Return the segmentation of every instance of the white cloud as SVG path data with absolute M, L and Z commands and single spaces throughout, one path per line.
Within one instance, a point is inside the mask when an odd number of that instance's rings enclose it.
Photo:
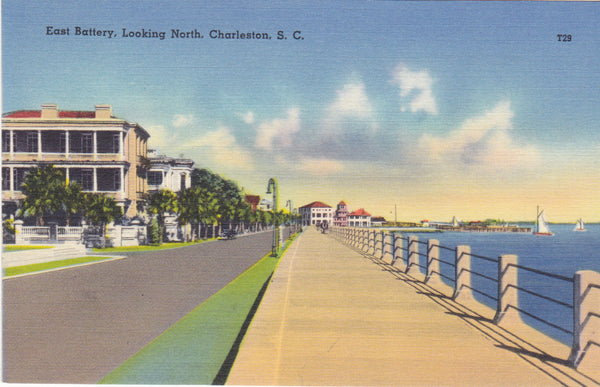
M 255 117 L 254 112 L 249 110 L 250 111 L 244 112 L 246 113 L 238 112 L 235 115 L 239 118 L 245 123 L 249 125 L 251 125 L 255 123 Z
M 363 119 L 371 117 L 373 112 L 373 108 L 365 91 L 365 87 L 362 82 L 358 82 L 344 85 L 342 89 L 337 91 L 337 97 L 333 104 L 329 108 L 330 114 L 337 117 L 341 117 Z
M 517 144 L 511 136 L 510 132 L 513 128 L 512 121 L 514 114 L 510 106 L 510 102 L 505 101 L 498 104 L 491 110 L 480 116 L 468 119 L 458 128 L 452 131 L 447 136 L 436 136 L 425 134 L 419 140 L 418 148 L 420 158 L 429 161 L 443 162 L 449 165 L 477 166 L 486 168 L 501 169 L 512 167 L 530 167 L 536 165 L 539 161 L 539 152 L 534 146 Z
M 404 99 L 409 98 L 408 107 L 412 113 L 416 113 L 422 111 L 431 114 L 437 114 L 438 112 L 436 103 L 433 95 L 432 88 L 433 80 L 427 71 L 410 71 L 405 65 L 401 64 L 394 69 L 392 83 L 397 84 L 400 89 L 400 96 Z M 401 107 L 401 111 L 406 111 L 407 107 L 405 102 Z
M 172 125 L 176 128 L 185 127 L 183 126 L 188 126 L 193 123 L 194 119 L 194 116 L 190 114 L 190 115 L 177 114 L 173 116 Z
M 248 111 L 248 112 L 242 115 L 242 117 L 243 121 L 247 124 L 253 124 L 255 121 L 254 113 L 252 111 Z
M 260 124 L 257 130 L 257 135 L 255 141 L 255 146 L 262 149 L 271 150 L 276 146 L 283 148 L 287 148 L 292 145 L 294 136 L 300 129 L 300 110 L 297 108 L 292 108 L 287 111 L 286 117 L 274 119 L 270 121 Z
M 343 166 L 341 162 L 335 160 L 324 158 L 306 158 L 301 160 L 297 167 L 298 170 L 309 174 L 318 176 L 334 174 L 339 172 L 343 170 Z
M 243 148 L 238 145 L 236 139 L 228 128 L 224 127 L 219 128 L 189 142 L 188 146 L 200 148 L 204 157 L 210 157 L 215 161 L 227 167 L 232 167 L 244 170 L 254 170 L 255 167 L 251 152 Z
M 377 131 L 378 126 L 375 120 L 373 106 L 366 92 L 364 83 L 360 81 L 344 85 L 341 89 L 337 90 L 337 94 L 336 98 L 326 110 L 326 115 L 323 122 L 321 135 L 326 139 L 338 141 L 340 134 L 358 133 L 370 135 L 374 135 Z M 364 129 L 368 129 L 367 133 Z

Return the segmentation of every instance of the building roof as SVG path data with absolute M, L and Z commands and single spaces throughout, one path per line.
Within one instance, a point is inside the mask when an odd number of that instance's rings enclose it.
M 319 201 L 315 201 L 313 202 L 299 208 L 330 208 L 332 207 L 328 205 Z
M 338 205 L 339 205 L 342 206 L 340 205 L 346 206 L 347 205 L 343 200 L 339 202 Z
M 349 216 L 372 216 L 362 208 L 359 209 L 349 214 Z
M 20 110 L 22 111 L 16 111 L 3 114 L 3 118 L 41 118 L 41 110 Z M 93 111 L 58 111 L 58 118 L 95 118 L 97 112 Z M 112 119 L 117 117 L 111 116 Z
M 254 205 L 259 205 L 260 201 L 260 196 L 258 195 L 245 195 L 245 199 L 247 203 Z
M 148 150 L 148 157 L 153 167 L 157 167 L 161 165 L 179 166 L 180 167 L 182 166 L 192 168 L 195 162 L 191 159 L 183 158 L 176 158 L 160 154 L 154 150 Z

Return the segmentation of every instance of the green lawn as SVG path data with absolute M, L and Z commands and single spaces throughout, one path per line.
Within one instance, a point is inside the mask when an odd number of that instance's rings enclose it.
M 98 253 L 113 252 L 143 252 L 160 250 L 176 248 L 188 246 L 215 240 L 216 238 L 209 239 L 191 242 L 170 242 L 159 245 L 130 246 L 119 247 L 103 248 L 94 248 L 93 251 Z
M 274 271 L 280 260 L 268 254 L 217 293 L 201 304 L 104 378 L 98 383 L 105 384 L 224 384 L 237 351 L 238 347 Z
M 112 247 L 106 247 L 102 249 L 92 249 L 98 253 L 112 253 L 135 252 L 140 252 L 160 250 L 173 249 L 180 247 L 190 246 L 206 242 L 213 241 L 217 238 L 210 238 L 192 242 L 168 242 L 161 245 L 134 246 Z
M 71 266 L 91 262 L 105 260 L 110 259 L 110 257 L 86 256 L 87 257 L 76 258 L 49 262 L 26 265 L 21 266 L 9 267 L 4 269 L 4 276 L 6 277 L 23 274 L 53 269 L 61 267 Z
M 4 251 L 8 252 L 13 251 L 29 250 L 42 249 L 48 249 L 53 247 L 54 246 L 50 246 L 30 245 L 4 245 Z

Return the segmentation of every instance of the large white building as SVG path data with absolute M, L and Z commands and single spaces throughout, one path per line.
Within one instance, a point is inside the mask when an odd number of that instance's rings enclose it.
M 315 201 L 299 208 L 300 214 L 302 217 L 302 225 L 305 226 L 313 225 L 318 226 L 325 224 L 328 226 L 333 226 L 334 210 L 331 206 L 324 203 L 317 201 Z
M 95 192 L 110 195 L 124 209 L 124 214 L 131 217 L 137 215 L 139 203 L 143 202 L 146 189 L 146 181 L 140 161 L 147 155 L 147 141 L 150 136 L 148 132 L 138 124 L 113 116 L 110 105 L 97 105 L 94 111 L 59 111 L 57 104 L 43 104 L 40 110 L 24 110 L 6 113 L 2 117 L 2 195 L 4 215 L 14 214 L 24 197 L 20 189 L 25 177 L 30 169 L 44 165 L 53 165 L 62 172 L 67 181 L 76 182 L 84 192 Z
M 148 191 L 157 191 L 163 189 L 167 189 L 173 192 L 178 192 L 187 188 L 191 187 L 191 176 L 193 169 L 194 161 L 190 159 L 169 157 L 161 154 L 154 150 L 148 150 L 148 158 L 151 164 L 150 168 L 147 172 L 147 177 Z

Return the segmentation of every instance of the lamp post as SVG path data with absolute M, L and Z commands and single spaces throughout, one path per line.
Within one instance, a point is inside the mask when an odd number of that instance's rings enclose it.
M 272 251 L 271 256 L 276 257 L 279 255 L 279 226 L 277 217 L 278 205 L 278 184 L 276 178 L 270 178 L 268 182 L 267 190 L 266 194 L 273 194 L 273 215 L 274 227 L 273 236 Z

